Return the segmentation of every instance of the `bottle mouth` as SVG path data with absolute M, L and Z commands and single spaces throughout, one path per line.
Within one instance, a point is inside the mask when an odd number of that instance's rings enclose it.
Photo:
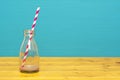
M 24 30 L 24 36 L 29 36 L 30 35 L 34 36 L 34 31 L 27 29 L 29 30 Z

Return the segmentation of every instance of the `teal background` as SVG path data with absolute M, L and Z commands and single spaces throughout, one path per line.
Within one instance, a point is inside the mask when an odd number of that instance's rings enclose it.
M 24 36 L 23 35 L 23 30 L 28 29 L 30 29 L 32 24 L 36 8 L 40 5 L 41 9 L 37 23 L 35 30 L 36 32 L 35 38 L 39 49 L 40 56 L 84 56 L 91 57 L 89 56 L 108 57 L 115 57 L 120 56 L 120 0 L 0 0 L 0 56 L 18 56 L 19 54 L 19 50 Z

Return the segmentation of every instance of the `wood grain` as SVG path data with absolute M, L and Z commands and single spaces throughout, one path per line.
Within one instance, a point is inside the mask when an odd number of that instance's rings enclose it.
M 120 80 L 120 59 L 119 57 L 113 58 L 107 58 L 87 57 L 41 57 L 40 60 L 40 71 L 37 73 L 23 73 L 19 72 L 19 59 L 16 57 L 0 57 L 0 80 L 33 80 Z

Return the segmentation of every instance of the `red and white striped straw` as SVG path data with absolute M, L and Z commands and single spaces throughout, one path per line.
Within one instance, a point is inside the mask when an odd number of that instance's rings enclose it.
M 28 52 L 30 48 L 30 42 L 32 38 L 32 34 L 34 30 L 38 16 L 40 9 L 40 7 L 38 7 L 36 11 L 36 12 L 32 26 L 32 27 L 29 38 L 28 43 L 26 47 L 26 50 L 23 58 L 21 67 L 24 67 L 25 62 L 28 54 Z

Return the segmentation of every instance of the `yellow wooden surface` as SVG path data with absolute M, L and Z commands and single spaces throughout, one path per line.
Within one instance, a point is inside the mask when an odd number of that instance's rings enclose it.
M 16 57 L 0 57 L 0 80 L 120 80 L 120 58 L 98 58 L 92 57 L 88 58 L 84 57 L 51 57 L 41 57 L 40 60 L 40 71 L 37 73 L 31 73 L 33 74 L 27 73 L 23 73 L 19 72 L 19 59 Z

